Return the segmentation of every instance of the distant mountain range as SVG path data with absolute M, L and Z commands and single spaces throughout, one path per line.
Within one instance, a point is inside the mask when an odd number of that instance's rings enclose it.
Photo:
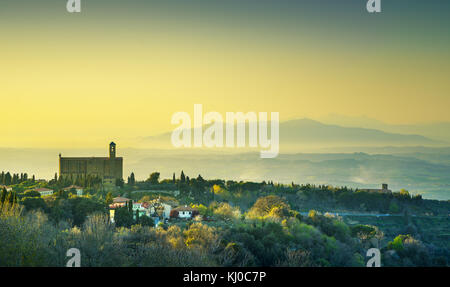
M 446 142 L 429 138 L 418 134 L 409 134 L 393 133 L 371 128 L 351 127 L 342 126 L 331 124 L 325 124 L 314 120 L 306 119 L 301 119 L 291 120 L 280 123 L 280 145 L 285 151 L 308 146 L 322 147 L 365 146 L 441 146 L 448 145 Z M 151 145 L 155 144 L 159 147 L 163 147 L 165 142 L 169 148 L 171 144 L 171 132 L 145 138 L 145 142 Z
M 389 124 L 370 118 L 362 116 L 358 117 L 353 117 L 349 116 L 332 114 L 319 119 L 319 121 L 328 124 L 334 124 L 346 127 L 362 127 L 372 129 L 376 129 L 391 133 L 410 134 L 418 134 L 433 139 L 441 141 L 450 142 L 450 122 L 425 123 L 417 124 L 397 125 Z
M 289 144 L 298 143 L 320 143 L 322 144 L 329 143 L 336 146 L 363 145 L 375 146 L 386 145 L 399 145 L 403 146 L 426 145 L 438 145 L 443 143 L 426 137 L 421 135 L 407 134 L 390 133 L 375 129 L 355 127 L 345 127 L 337 125 L 326 124 L 316 121 L 308 119 L 300 119 L 280 123 L 280 139 Z

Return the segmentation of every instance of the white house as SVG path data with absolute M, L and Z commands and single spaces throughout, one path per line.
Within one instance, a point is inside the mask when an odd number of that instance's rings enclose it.
M 142 204 L 142 203 L 137 202 L 133 202 L 133 209 L 132 207 L 133 211 L 134 211 L 143 209 Z
M 39 192 L 41 196 L 48 196 L 53 194 L 54 192 L 53 190 L 46 188 L 36 188 L 35 191 Z
M 198 212 L 197 210 L 186 205 L 182 207 L 178 207 L 174 209 L 173 208 L 172 216 L 175 216 L 179 218 L 185 218 L 183 219 L 195 217 L 194 216 L 199 213 Z
M 140 213 L 139 214 L 139 216 L 147 215 L 147 216 L 151 215 L 149 213 L 148 204 L 146 203 L 133 202 L 133 208 L 132 206 L 133 211 L 133 215 L 134 219 L 136 216 L 136 212 Z
M 78 196 L 82 196 L 83 194 L 83 188 L 79 186 L 73 185 L 70 186 L 63 189 L 64 191 L 68 191 L 75 190 L 77 195 Z

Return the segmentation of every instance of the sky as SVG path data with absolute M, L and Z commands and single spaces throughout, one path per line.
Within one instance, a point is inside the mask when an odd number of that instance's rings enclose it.
M 171 117 L 175 112 L 184 111 L 193 115 L 193 104 L 203 104 L 204 112 L 280 112 L 280 121 L 298 118 L 320 118 L 330 114 L 367 117 L 393 124 L 450 122 L 450 86 L 450 0 L 408 0 L 382 1 L 382 13 L 370 14 L 365 11 L 365 0 L 312 0 L 304 1 L 282 0 L 229 0 L 225 1 L 175 0 L 160 1 L 138 0 L 82 0 L 82 13 L 67 14 L 64 0 L 1 0 L 0 5 L 0 114 L 2 125 L 0 147 L 68 148 L 89 147 L 103 147 L 112 140 L 128 147 L 137 146 L 137 139 L 172 130 Z

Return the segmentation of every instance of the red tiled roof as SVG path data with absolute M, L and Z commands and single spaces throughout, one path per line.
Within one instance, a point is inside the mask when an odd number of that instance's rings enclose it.
M 141 206 L 147 209 L 151 206 L 150 205 L 148 202 L 143 202 Z
M 130 201 L 130 199 L 122 197 L 117 197 L 113 199 L 114 204 L 115 203 L 119 203 L 126 202 Z
M 35 191 L 39 192 L 50 191 L 54 191 L 52 189 L 44 188 L 38 188 L 34 189 Z

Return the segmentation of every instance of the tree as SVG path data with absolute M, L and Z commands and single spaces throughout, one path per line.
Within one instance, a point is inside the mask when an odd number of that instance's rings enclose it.
M 394 241 L 388 242 L 387 248 L 391 250 L 400 251 L 404 249 L 403 243 L 406 239 L 410 237 L 410 235 L 399 235 L 392 240 Z
M 113 203 L 113 197 L 112 192 L 108 192 L 105 199 L 106 204 L 108 205 Z
M 160 173 L 158 172 L 153 172 L 147 180 L 147 181 L 151 183 L 149 184 L 153 184 L 155 185 L 159 183 L 159 181 Z
M 268 196 L 259 198 L 255 203 L 251 209 L 249 213 L 254 216 L 264 216 L 269 215 L 274 208 L 281 209 L 290 210 L 289 206 L 284 199 L 274 195 L 270 195 Z
M 58 198 L 65 199 L 67 199 L 69 196 L 69 191 L 67 191 L 67 192 L 61 189 L 62 190 L 58 190 L 56 194 Z
M 128 210 L 131 214 L 133 209 L 133 204 L 132 200 L 129 200 L 127 205 L 128 209 Z
M 8 193 L 5 187 L 4 189 L 3 187 L 2 192 L 0 198 L 0 203 L 2 203 L 6 200 L 7 194 Z
M 44 200 L 45 199 L 43 199 L 39 197 L 25 197 L 21 199 L 21 203 L 25 208 L 28 211 L 42 209 L 44 212 L 47 208 L 47 206 Z
M 411 195 L 410 195 L 409 191 L 405 190 L 406 189 L 401 189 L 399 193 L 400 197 L 400 198 L 405 199 L 411 199 Z
M 73 220 L 73 224 L 78 226 L 82 226 L 86 219 L 87 215 L 97 212 L 101 212 L 106 213 L 106 211 L 104 203 L 100 201 L 93 198 L 81 197 L 74 197 L 67 199 L 69 202 L 72 208 Z
M 135 216 L 135 220 L 138 224 L 140 220 L 139 216 L 140 218 L 139 214 L 139 210 L 137 209 L 136 208 Z
M 180 180 L 183 184 L 184 183 L 186 179 L 185 176 L 184 172 L 182 171 L 184 170 L 181 171 Z
M 214 210 L 214 215 L 223 220 L 229 220 L 236 219 L 240 217 L 240 212 L 239 208 L 236 207 L 236 208 L 231 207 L 228 203 L 222 203 L 215 209 Z
M 308 251 L 299 249 L 297 250 L 287 249 L 284 255 L 285 259 L 279 263 L 277 265 L 281 267 L 314 267 L 314 264 L 311 258 L 311 253 Z
M 123 188 L 124 184 L 124 183 L 123 179 L 118 179 L 120 178 L 116 179 L 115 184 L 117 186 Z
M 115 210 L 114 217 L 114 221 L 116 226 L 119 227 L 125 227 L 130 228 L 133 223 L 133 214 L 125 207 L 120 207 Z
M 134 185 L 135 183 L 135 176 L 133 171 L 128 178 L 128 180 L 127 184 L 130 185 Z
M 389 212 L 394 214 L 399 212 L 400 210 L 399 206 L 393 201 L 392 201 L 389 206 Z
M 357 225 L 350 228 L 352 236 L 358 238 L 364 246 L 368 248 L 367 244 L 373 243 L 371 244 L 373 244 L 378 248 L 380 242 L 384 235 L 384 233 L 375 226 L 367 225 Z
M 351 227 L 352 236 L 360 238 L 363 242 L 363 240 L 368 240 L 372 238 L 376 235 L 377 229 L 376 231 L 376 227 L 368 225 L 360 225 L 362 224 Z
M 204 225 L 200 223 L 194 223 L 188 227 L 183 233 L 185 240 L 185 245 L 189 248 L 196 248 L 202 250 L 211 251 L 215 249 L 219 243 L 218 236 L 213 227 L 209 227 L 208 225 Z
M 6 185 L 10 185 L 12 182 L 12 177 L 10 173 L 8 172 L 7 172 L 4 177 L 4 184 Z
M 154 223 L 153 219 L 146 215 L 143 215 L 139 217 L 139 224 L 142 224 L 140 225 L 145 226 L 154 227 Z

